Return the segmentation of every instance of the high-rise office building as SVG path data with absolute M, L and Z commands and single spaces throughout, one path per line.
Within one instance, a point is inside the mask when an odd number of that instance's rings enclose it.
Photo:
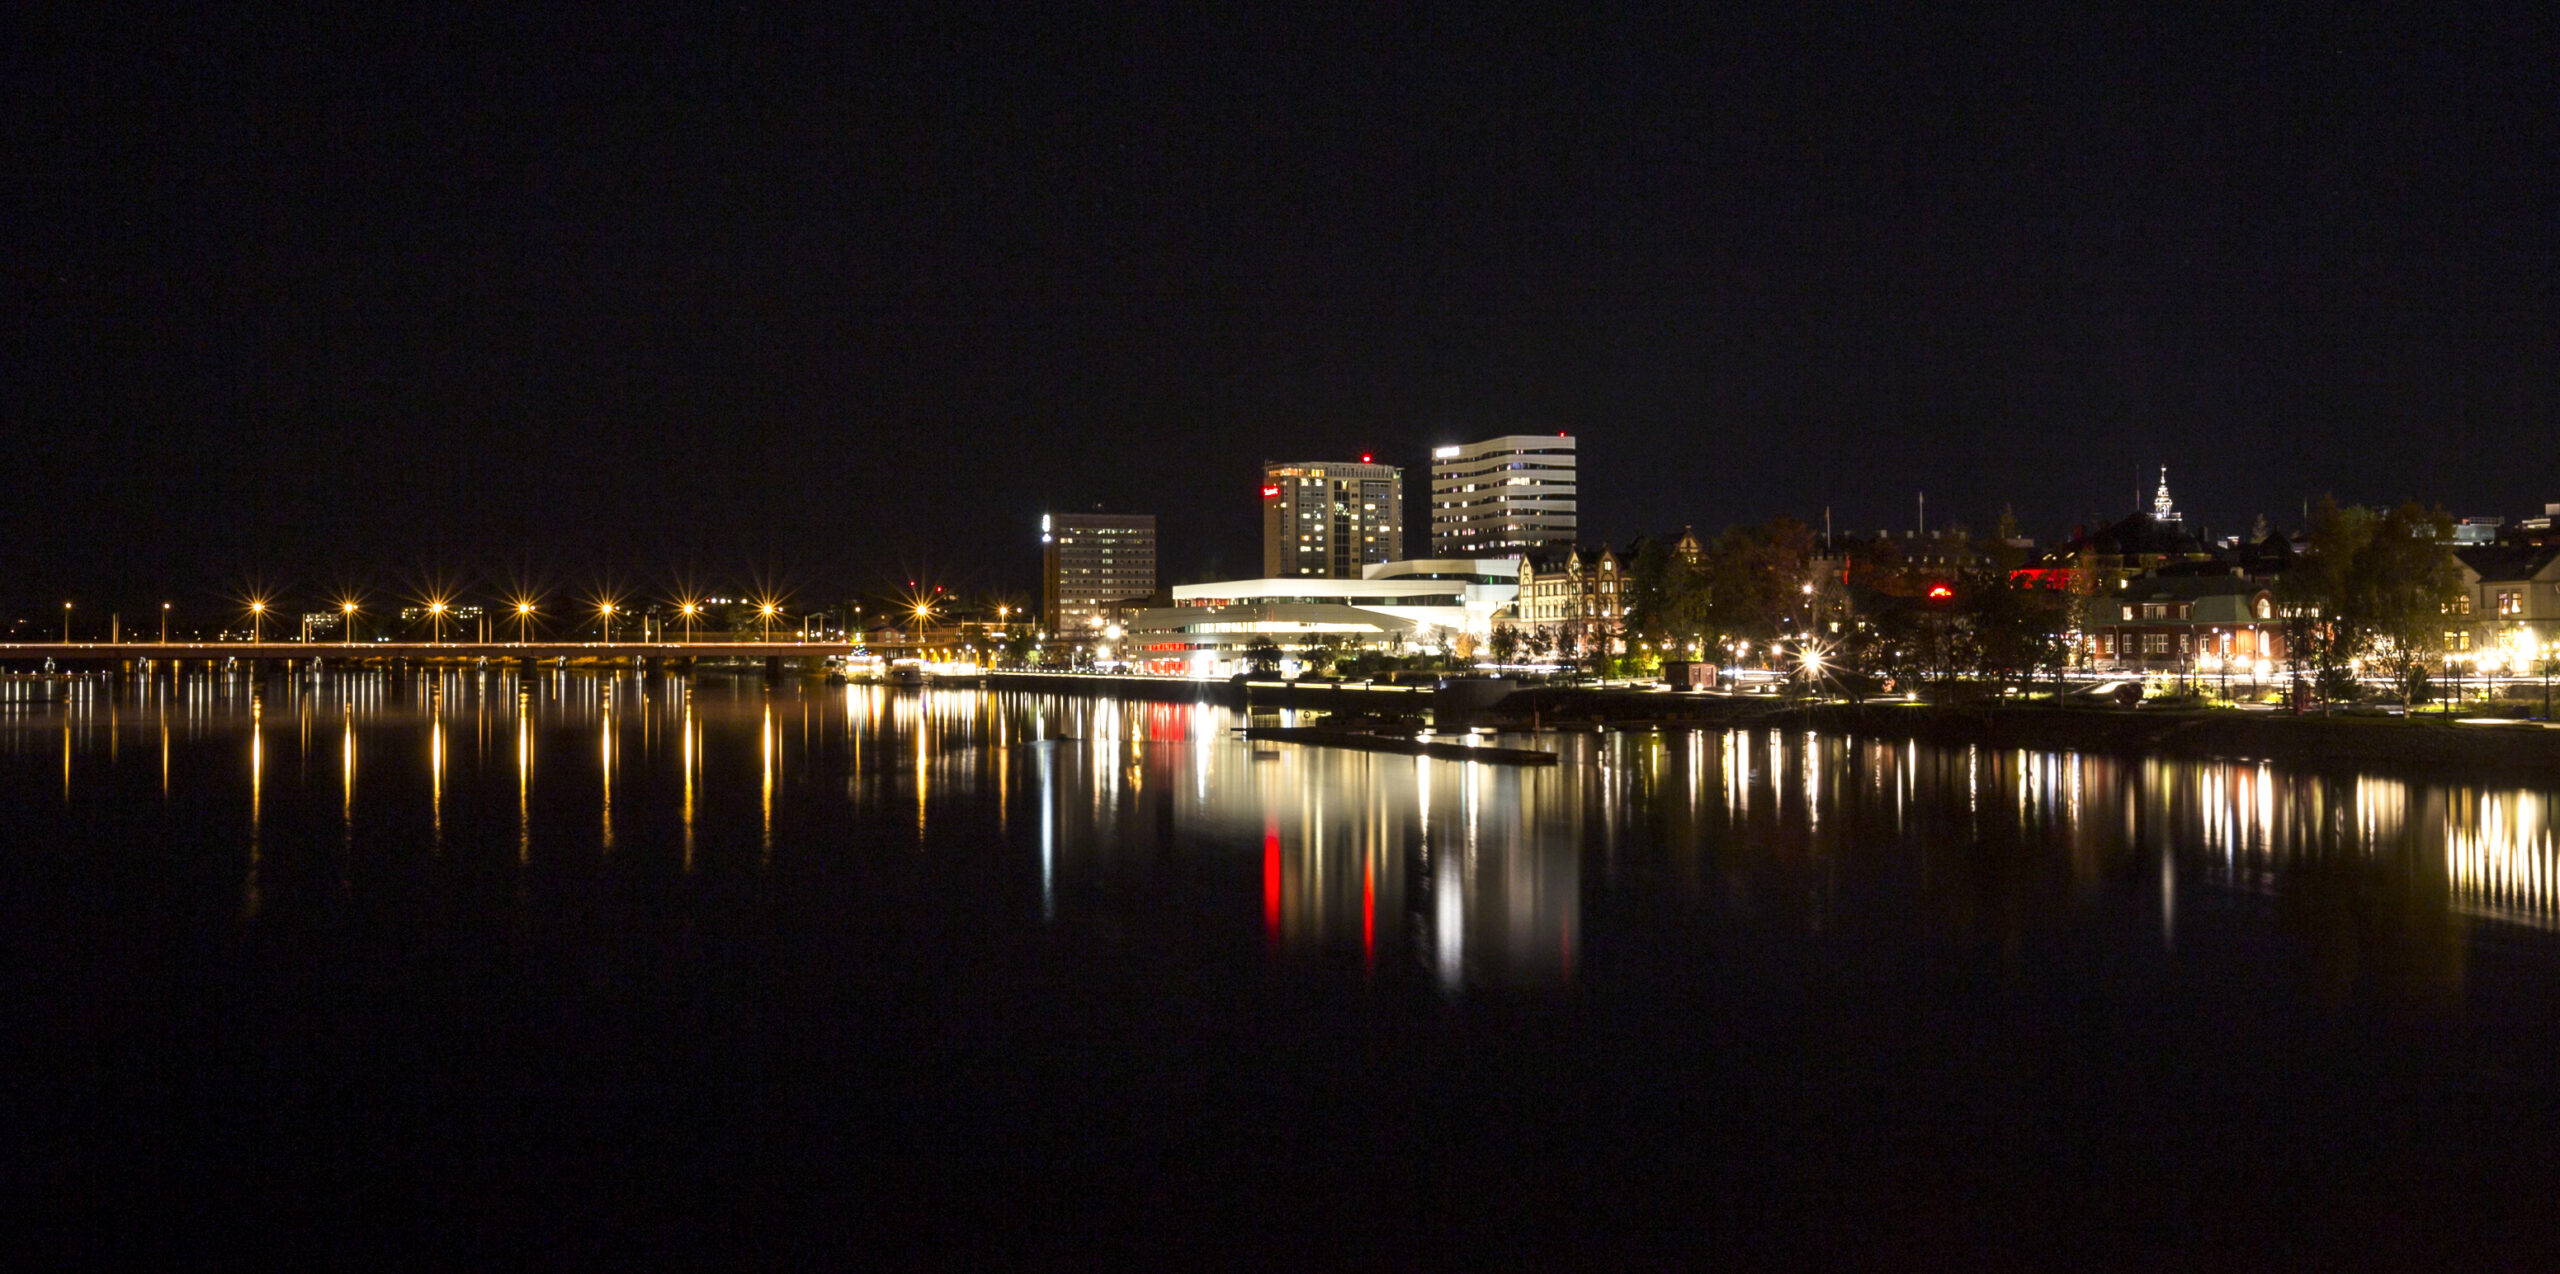
M 1062 636 L 1088 636 L 1107 625 L 1116 610 L 1151 597 L 1156 589 L 1156 520 L 1153 514 L 1056 513 L 1043 515 L 1041 537 L 1043 546 L 1042 621 L 1045 631 Z
M 1264 576 L 1272 579 L 1301 576 L 1358 579 L 1365 564 L 1400 560 L 1403 556 L 1403 497 L 1400 467 L 1373 463 L 1365 456 L 1357 463 L 1325 462 L 1265 463 L 1261 490 L 1264 526 Z
M 1577 531 L 1577 440 L 1561 433 L 1551 437 L 1515 435 L 1438 448 L 1433 452 L 1431 506 L 1432 553 L 1437 558 L 1464 558 L 1513 555 L 1544 547 L 1573 545 Z

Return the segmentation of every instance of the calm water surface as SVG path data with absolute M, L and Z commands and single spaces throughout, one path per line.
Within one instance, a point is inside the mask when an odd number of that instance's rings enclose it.
M 473 673 L 80 686 L 66 701 L 0 701 L 14 1187 L 57 1204 L 63 1250 L 424 1250 L 585 1258 L 713 1250 L 1088 1261 L 1250 1233 L 1253 1248 L 1417 1260 L 1604 1253 L 1684 1258 L 2042 1251 L 2043 1235 L 2103 1235 L 2129 1256 L 2434 1253 L 2452 1236 L 2510 1256 L 2548 1239 L 2560 962 L 2560 867 L 2551 793 L 2211 763 L 1972 749 L 1752 731 L 1540 736 L 1565 762 L 1537 770 L 1247 743 L 1231 710 L 998 692 Z

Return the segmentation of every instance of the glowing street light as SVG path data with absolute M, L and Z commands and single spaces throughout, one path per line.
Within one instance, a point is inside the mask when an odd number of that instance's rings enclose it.
M 531 601 L 518 600 L 514 608 L 515 617 L 519 628 L 519 645 L 529 641 L 529 625 L 536 608 Z
M 354 626 L 358 603 L 350 598 L 341 602 L 344 641 L 350 644 L 355 643 L 356 635 Z
M 70 628 L 71 612 L 73 608 L 73 602 L 67 600 L 63 605 L 64 614 L 63 643 L 67 646 L 70 642 Z
M 268 604 L 262 599 L 251 601 L 248 606 L 253 622 L 252 644 L 258 644 L 262 638 L 262 619 Z
M 684 639 L 687 644 L 692 643 L 694 621 L 699 611 L 698 603 L 687 601 L 681 604 L 679 608 L 684 627 Z
M 603 641 L 608 644 L 612 641 L 611 628 L 612 618 L 617 607 L 610 601 L 599 602 Z
M 168 624 L 171 607 L 171 603 L 164 601 L 162 605 L 162 616 L 160 634 L 160 641 L 165 646 L 168 641 Z
M 433 640 L 437 643 L 442 643 L 442 623 L 448 606 L 442 599 L 429 601 L 427 608 L 433 623 Z

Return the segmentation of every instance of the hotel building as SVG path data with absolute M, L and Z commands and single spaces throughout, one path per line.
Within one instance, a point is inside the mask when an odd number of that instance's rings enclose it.
M 1432 462 L 1431 513 L 1432 552 L 1439 557 L 1473 557 L 1521 553 L 1552 546 L 1572 546 L 1577 533 L 1577 441 L 1566 433 L 1552 437 L 1512 435 L 1435 449 Z
M 1403 497 L 1400 467 L 1372 463 L 1367 455 L 1357 463 L 1315 462 L 1265 463 L 1261 485 L 1264 531 L 1264 577 L 1359 579 L 1366 565 L 1400 560 L 1403 555 Z

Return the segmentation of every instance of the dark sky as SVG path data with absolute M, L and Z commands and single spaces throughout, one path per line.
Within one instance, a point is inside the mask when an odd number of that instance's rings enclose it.
M 1932 517 L 1987 525 L 2005 500 L 2039 536 L 2125 509 L 2163 463 L 2193 515 L 2232 528 L 2321 492 L 2512 516 L 2556 499 L 2560 60 L 2549 4 L 2138 13 L 2101 6 L 1676 6 L 1666 15 L 1275 5 L 825 18 L 731 6 L 597 17 L 620 6 L 346 6 L 326 17 L 218 4 L 154 19 L 87 5 L 16 24 L 6 57 L 0 600 L 34 614 L 70 595 L 125 607 L 263 582 L 309 592 L 536 574 L 563 588 L 778 578 L 814 600 L 921 570 L 957 585 L 1031 587 L 1038 512 L 1102 503 L 1160 514 L 1168 576 L 1257 571 L 1256 462 L 1373 453 L 1422 473 L 1429 445 L 1501 432 L 1572 430 L 1584 448 L 1585 528 L 1595 536 L 1833 511 L 1842 527 L 1908 526 L 1921 488 Z

